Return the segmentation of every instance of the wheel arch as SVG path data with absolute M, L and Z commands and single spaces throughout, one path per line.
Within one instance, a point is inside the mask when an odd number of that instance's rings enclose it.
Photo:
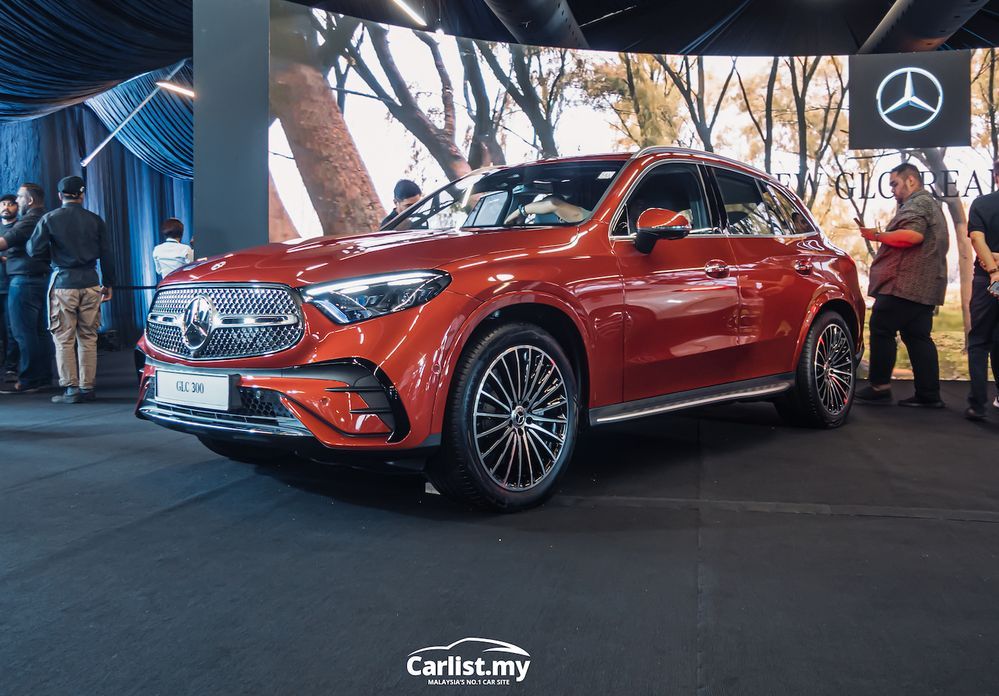
M 855 346 L 856 354 L 860 355 L 863 345 L 863 330 L 862 321 L 863 315 L 858 315 L 856 308 L 841 292 L 831 290 L 819 295 L 813 302 L 804 320 L 798 337 L 792 365 L 797 365 L 803 347 L 809 331 L 819 315 L 826 311 L 834 312 L 843 318 L 849 329 Z
M 534 324 L 551 333 L 570 359 L 578 382 L 578 392 L 580 396 L 580 423 L 585 423 L 588 412 L 590 383 L 590 357 L 588 348 L 589 334 L 576 312 L 558 298 L 534 293 L 501 297 L 490 303 L 479 308 L 466 322 L 446 359 L 434 403 L 433 425 L 436 432 L 442 428 L 449 393 L 458 361 L 465 350 L 478 336 L 500 324 L 521 321 Z

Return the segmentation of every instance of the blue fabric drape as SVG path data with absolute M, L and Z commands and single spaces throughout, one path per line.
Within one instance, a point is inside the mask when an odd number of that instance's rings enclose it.
M 192 3 L 187 0 L 4 0 L 0 4 L 0 104 L 0 120 L 38 117 L 99 94 L 136 75 L 174 63 L 192 54 Z
M 131 152 L 156 170 L 170 177 L 186 179 L 193 179 L 193 103 L 191 99 L 162 89 L 126 124 L 116 137 Z M 87 105 L 92 108 L 108 130 L 114 130 L 156 88 L 155 82 L 166 78 L 174 68 L 170 67 L 141 75 L 87 101 Z M 186 61 L 170 81 L 189 88 L 193 87 L 193 71 Z
M 109 131 L 91 111 L 81 104 L 35 120 L 0 124 L 0 179 L 4 183 L 0 192 L 14 192 L 19 184 L 29 180 L 38 183 L 45 189 L 48 210 L 60 205 L 55 191 L 57 180 L 73 173 L 83 176 L 87 184 L 84 206 L 105 218 L 112 240 L 116 272 L 121 287 L 116 289 L 113 300 L 102 309 L 103 329 L 114 328 L 128 342 L 140 335 L 152 290 L 129 289 L 125 286 L 153 286 L 156 281 L 151 257 L 152 249 L 160 241 L 159 228 L 163 218 L 178 217 L 185 225 L 187 239 L 191 234 L 192 206 L 191 181 L 172 179 L 151 168 L 115 140 L 83 171 L 79 161 L 108 136 Z

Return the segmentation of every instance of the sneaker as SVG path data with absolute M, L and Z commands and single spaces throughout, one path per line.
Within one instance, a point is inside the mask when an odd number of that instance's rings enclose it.
M 945 408 L 944 402 L 940 400 L 928 401 L 915 396 L 906 399 L 898 400 L 898 406 L 916 408 L 939 409 Z
M 28 386 L 19 382 L 10 387 L 6 387 L 0 390 L 0 394 L 14 395 L 19 394 L 23 394 L 36 393 L 40 391 L 44 388 L 42 385 Z
M 998 408 L 999 408 L 999 396 L 997 396 L 993 402 L 993 407 Z
M 981 421 L 986 419 L 986 413 L 984 408 L 979 409 L 973 406 L 969 406 L 965 411 L 965 416 L 968 420 L 975 421 Z
M 94 389 L 84 389 L 80 388 L 79 392 L 82 402 L 94 402 L 96 399 L 96 393 Z
M 75 404 L 83 402 L 83 397 L 79 389 L 72 387 L 68 387 L 63 394 L 56 395 L 51 398 L 51 403 L 64 404 Z
M 878 390 L 869 385 L 855 391 L 855 399 L 861 402 L 868 403 L 890 403 L 892 400 L 892 394 L 891 389 Z

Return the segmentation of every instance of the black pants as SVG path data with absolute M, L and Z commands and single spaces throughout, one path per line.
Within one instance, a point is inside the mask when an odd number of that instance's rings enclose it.
M 917 303 L 890 295 L 880 294 L 876 298 L 870 319 L 870 383 L 877 385 L 886 385 L 890 383 L 897 353 L 896 334 L 899 334 L 908 351 L 914 374 L 916 398 L 925 401 L 936 401 L 940 399 L 938 358 L 936 346 L 931 337 L 934 306 Z
M 7 310 L 7 291 L 5 287 L 2 293 L 0 291 L 0 369 L 4 370 L 9 369 L 16 369 L 19 361 L 18 354 L 18 347 L 13 335 L 10 324 L 10 316 Z
M 988 365 L 990 353 L 992 357 L 993 376 L 999 383 L 999 372 L 996 371 L 999 354 L 999 299 L 988 293 L 989 278 L 975 273 L 970 304 L 971 328 L 968 337 L 968 362 L 971 387 L 968 399 L 969 404 L 979 410 L 983 409 L 987 401 Z
M 44 276 L 34 276 L 14 275 L 11 280 L 8 297 L 8 308 L 12 330 L 20 352 L 20 359 L 18 373 L 18 383 L 24 387 L 47 386 L 51 384 L 54 344 L 48 330 L 47 294 L 48 278 Z

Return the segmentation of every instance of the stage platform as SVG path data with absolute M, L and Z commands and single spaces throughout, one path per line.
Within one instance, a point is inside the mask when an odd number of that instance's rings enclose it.
M 966 384 L 945 384 L 946 411 L 857 406 L 843 430 L 820 432 L 784 427 L 768 404 L 735 404 L 607 428 L 587 434 L 553 501 L 516 516 L 467 512 L 426 491 L 422 479 L 301 465 L 256 467 L 219 458 L 191 437 L 136 420 L 132 415 L 135 387 L 128 353 L 102 354 L 98 403 L 54 406 L 47 395 L 0 397 L 0 688 L 3 694 L 350 694 L 477 693 L 637 695 L 645 694 L 972 695 L 999 694 L 999 409 L 980 425 L 963 420 Z M 513 643 L 531 653 L 527 679 L 506 689 L 431 687 L 405 670 L 410 652 L 478 636 Z M 895 396 L 911 395 L 903 382 Z

